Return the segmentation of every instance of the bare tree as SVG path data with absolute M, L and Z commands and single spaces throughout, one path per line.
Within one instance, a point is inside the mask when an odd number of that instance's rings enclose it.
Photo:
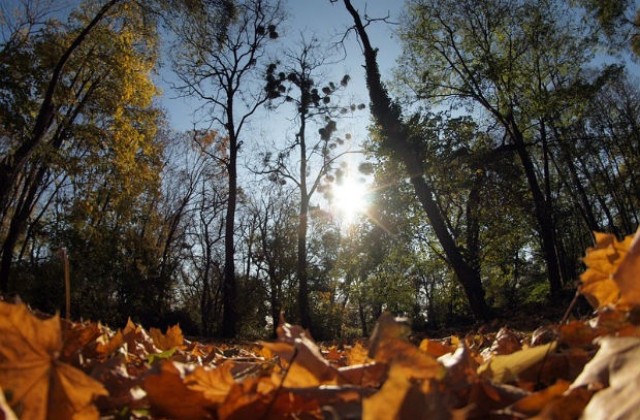
M 209 120 L 211 127 L 223 134 L 215 139 L 224 142 L 225 154 L 221 159 L 226 168 L 228 180 L 228 196 L 225 221 L 225 259 L 224 263 L 222 333 L 223 337 L 235 337 L 238 317 L 234 238 L 236 226 L 235 220 L 238 192 L 238 156 L 243 142 L 242 138 L 243 130 L 251 117 L 268 99 L 266 92 L 258 81 L 258 74 L 264 70 L 258 66 L 265 54 L 265 47 L 268 41 L 278 38 L 277 27 L 283 19 L 279 1 L 272 4 L 264 0 L 246 0 L 237 5 L 237 16 L 225 33 L 221 34 L 215 26 L 204 25 L 199 21 L 193 21 L 181 34 L 181 41 L 185 51 L 176 58 L 176 70 L 182 82 L 181 88 L 184 93 L 201 99 L 210 109 Z

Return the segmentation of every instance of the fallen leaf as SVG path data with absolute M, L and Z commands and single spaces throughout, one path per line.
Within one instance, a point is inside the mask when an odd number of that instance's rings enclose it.
M 580 418 L 586 405 L 587 405 L 593 394 L 593 392 L 584 387 L 570 389 L 558 398 L 551 400 L 544 408 L 540 414 L 531 418 L 533 420 L 574 420 Z
M 560 380 L 553 385 L 538 392 L 532 394 L 519 400 L 515 403 L 505 409 L 508 414 L 517 413 L 524 417 L 534 416 L 538 414 L 549 404 L 554 400 L 562 397 L 563 393 L 569 389 L 570 383 L 566 381 Z
M 235 383 L 234 378 L 231 371 L 235 362 L 227 361 L 215 369 L 206 369 L 200 366 L 196 367 L 196 369 L 185 377 L 184 382 L 189 389 L 201 392 L 208 401 L 217 404 L 224 402 L 231 388 Z
M 449 411 L 443 400 L 436 391 L 423 390 L 419 382 L 413 381 L 406 374 L 404 369 L 397 365 L 391 367 L 388 377 L 380 391 L 369 397 L 364 399 L 362 405 L 363 409 L 362 418 L 366 420 L 409 419 L 450 419 Z
M 627 373 L 623 371 L 634 365 L 634 361 L 640 360 L 640 338 L 632 337 L 625 337 L 621 338 L 611 337 L 604 337 L 598 340 L 600 348 L 594 357 L 585 367 L 582 372 L 574 382 L 571 387 L 578 387 L 587 385 L 600 384 L 606 387 L 610 385 L 611 376 Z M 636 373 L 640 374 L 640 370 Z
M 198 419 L 213 418 L 215 404 L 208 400 L 200 390 L 192 389 L 185 385 L 182 372 L 177 367 L 175 363 L 170 361 L 164 361 L 157 364 L 150 370 L 149 375 L 143 380 L 143 387 L 147 394 L 151 407 L 152 413 L 157 416 L 181 419 Z
M 378 321 L 372 335 L 371 344 L 369 351 L 369 357 L 374 358 L 378 362 L 388 364 L 393 366 L 397 369 L 402 368 L 408 377 L 424 379 L 436 378 L 440 379 L 444 377 L 445 373 L 444 369 L 440 363 L 433 357 L 421 351 L 411 343 L 407 339 L 410 330 L 404 319 L 398 319 L 385 312 Z
M 89 344 L 94 342 L 102 333 L 97 323 L 72 323 L 66 320 L 61 320 L 63 343 L 63 349 L 60 356 L 60 359 L 66 362 L 72 362 L 74 358 L 77 358 L 82 351 L 86 355 L 86 349 Z
M 481 365 L 478 369 L 478 374 L 483 377 L 499 383 L 511 382 L 517 380 L 520 373 L 542 361 L 555 349 L 557 343 L 553 342 L 546 345 L 539 346 L 523 349 L 512 354 L 496 356 Z
M 8 402 L 12 408 L 23 419 L 61 419 L 72 418 L 97 419 L 99 414 L 93 403 L 98 396 L 108 394 L 101 384 L 74 367 L 62 362 L 58 358 L 63 348 L 61 327 L 59 315 L 43 320 L 36 318 L 24 304 L 14 305 L 0 302 L 0 386 L 8 397 Z
M 522 348 L 520 341 L 516 334 L 513 331 L 506 327 L 502 327 L 498 332 L 490 348 L 490 352 L 494 354 L 501 355 L 510 354 L 516 352 Z
M 397 318 L 388 312 L 384 312 L 378 319 L 371 336 L 368 357 L 372 359 L 375 359 L 380 346 L 389 342 L 398 340 L 405 341 L 408 337 L 411 331 L 406 319 L 402 318 Z
M 175 348 L 184 348 L 184 337 L 179 325 L 175 325 L 171 327 L 168 327 L 166 332 L 164 335 L 159 329 L 153 328 L 149 328 L 149 334 L 157 348 L 164 351 L 169 350 Z
M 454 352 L 457 348 L 455 346 L 449 345 L 437 340 L 424 339 L 420 342 L 419 349 L 422 351 L 432 356 L 437 358 L 446 354 Z

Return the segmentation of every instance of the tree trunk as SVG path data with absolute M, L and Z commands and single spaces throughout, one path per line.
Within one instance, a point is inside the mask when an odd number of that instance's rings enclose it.
M 556 244 L 555 231 L 551 208 L 551 204 L 547 201 L 538 181 L 534 166 L 525 144 L 523 136 L 514 120 L 513 116 L 509 116 L 506 121 L 510 136 L 516 146 L 516 150 L 521 161 L 534 201 L 534 211 L 541 239 L 542 250 L 547 267 L 547 272 L 551 296 L 554 300 L 560 296 L 562 285 L 559 262 L 556 250 Z
M 225 223 L 225 262 L 223 276 L 223 303 L 222 326 L 222 336 L 225 338 L 234 338 L 236 335 L 237 314 L 236 299 L 237 289 L 235 273 L 235 249 L 234 245 L 235 217 L 237 198 L 237 163 L 238 145 L 233 130 L 232 123 L 230 129 L 229 161 L 227 167 L 229 192 Z M 232 116 L 230 116 L 228 121 L 232 121 Z M 228 107 L 229 110 L 234 108 Z
M 432 189 L 423 176 L 424 168 L 419 147 L 410 142 L 408 133 L 401 119 L 399 106 L 392 102 L 385 87 L 382 83 L 376 57 L 376 52 L 370 43 L 367 33 L 358 13 L 353 7 L 350 0 L 344 0 L 344 4 L 354 20 L 355 27 L 363 46 L 367 84 L 371 102 L 371 111 L 383 134 L 383 146 L 392 152 L 395 157 L 404 163 L 409 175 L 417 196 L 429 219 L 450 265 L 454 271 L 458 280 L 463 287 L 473 313 L 477 319 L 489 319 L 489 309 L 486 304 L 479 270 L 471 265 L 464 257 L 447 227 L 446 222 L 434 198 Z
M 307 240 L 308 224 L 309 204 L 310 198 L 307 183 L 307 166 L 306 143 L 306 117 L 305 113 L 308 108 L 308 102 L 303 99 L 302 102 L 301 122 L 298 134 L 298 139 L 300 147 L 300 206 L 299 221 L 297 233 L 297 263 L 296 267 L 298 282 L 298 304 L 301 327 L 311 330 L 312 326 L 311 313 L 309 301 L 308 273 L 307 268 Z

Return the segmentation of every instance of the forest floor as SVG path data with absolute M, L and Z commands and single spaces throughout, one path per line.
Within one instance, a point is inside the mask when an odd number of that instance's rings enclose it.
M 24 418 L 245 419 L 308 419 L 467 419 L 570 419 L 631 418 L 640 411 L 640 369 L 640 241 L 618 241 L 602 236 L 584 260 L 588 268 L 581 278 L 580 294 L 590 302 L 594 311 L 582 319 L 562 319 L 568 307 L 540 308 L 534 312 L 524 310 L 506 314 L 490 323 L 475 327 L 436 331 L 440 336 L 412 332 L 405 322 L 385 312 L 379 319 L 370 339 L 338 343 L 316 343 L 303 328 L 283 322 L 279 325 L 277 340 L 241 343 L 212 343 L 185 339 L 178 325 L 162 331 L 150 327 L 148 331 L 130 321 L 123 329 L 114 330 L 95 322 L 73 322 L 34 314 L 25 304 L 0 303 L 0 419 Z

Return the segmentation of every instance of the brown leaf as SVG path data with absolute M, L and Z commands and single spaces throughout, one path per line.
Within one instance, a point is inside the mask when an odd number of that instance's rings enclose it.
M 179 349 L 184 348 L 184 338 L 181 330 L 178 324 L 171 327 L 168 327 L 166 333 L 162 334 L 161 330 L 154 328 L 150 328 L 149 334 L 153 341 L 156 347 L 163 351 L 168 350 L 175 348 Z
M 569 389 L 570 383 L 566 381 L 560 380 L 553 385 L 540 391 L 521 399 L 506 409 L 505 411 L 511 413 L 517 413 L 523 416 L 533 416 L 538 414 L 549 404 L 554 400 L 562 397 L 562 394 Z
M 85 349 L 89 343 L 93 343 L 101 334 L 101 331 L 97 323 L 72 323 L 65 320 L 61 320 L 62 324 L 63 348 L 60 358 L 66 362 L 71 362 L 73 358 Z
M 318 348 L 310 339 L 305 337 L 295 340 L 295 351 L 286 375 L 283 379 L 283 386 L 288 387 L 312 387 L 321 385 L 336 384 L 338 374 L 337 369 L 324 359 Z
M 369 357 L 373 357 L 377 362 L 393 365 L 398 369 L 404 369 L 406 374 L 410 377 L 424 379 L 440 378 L 444 377 L 444 369 L 440 363 L 433 357 L 421 351 L 406 339 L 410 330 L 408 326 L 403 319 L 397 319 L 385 312 L 380 318 L 373 332 L 369 352 Z
M 495 339 L 492 344 L 490 348 L 491 353 L 499 355 L 511 354 L 521 349 L 522 347 L 519 339 L 513 331 L 506 327 L 502 327 L 498 332 Z
M 14 305 L 0 302 L 0 386 L 10 398 L 8 402 L 21 418 L 29 419 L 98 418 L 98 412 L 93 403 L 96 397 L 108 394 L 102 385 L 79 370 L 57 359 L 63 347 L 60 320 L 57 315 L 49 319 L 41 320 L 32 315 L 24 304 Z
M 442 397 L 435 391 L 429 392 L 430 388 L 427 382 L 422 386 L 419 382 L 413 381 L 406 374 L 406 370 L 398 365 L 392 365 L 388 377 L 379 392 L 364 400 L 362 404 L 363 410 L 363 420 L 409 419 L 451 419 L 449 411 L 445 405 Z
M 593 392 L 586 389 L 585 387 L 584 387 L 570 389 L 561 396 L 561 397 L 554 399 L 547 404 L 539 415 L 531 418 L 537 420 L 574 420 L 580 418 L 586 418 L 581 416 L 585 407 L 589 401 L 593 393 Z
M 151 404 L 151 411 L 156 416 L 180 419 L 199 419 L 212 418 L 215 407 L 215 404 L 208 400 L 201 391 L 189 388 L 183 380 L 183 376 L 177 367 L 174 362 L 164 361 L 163 362 L 155 364 L 150 373 L 144 380 L 143 387 Z
M 457 347 L 442 342 L 438 340 L 424 339 L 420 342 L 419 348 L 420 350 L 436 358 L 455 351 Z
M 218 404 L 224 402 L 231 388 L 235 383 L 234 378 L 231 372 L 234 366 L 233 361 L 227 361 L 215 369 L 206 369 L 201 366 L 196 367 L 195 370 L 186 376 L 184 382 L 189 389 L 201 392 L 210 402 Z

